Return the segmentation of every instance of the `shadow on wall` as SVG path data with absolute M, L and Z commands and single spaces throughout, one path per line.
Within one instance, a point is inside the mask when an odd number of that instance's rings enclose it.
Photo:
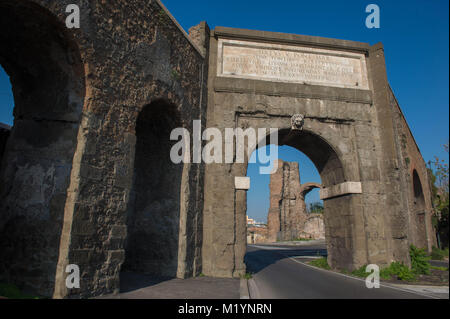
M 157 100 L 144 107 L 138 117 L 136 127 L 136 141 L 133 184 L 131 192 L 127 214 L 127 225 L 126 258 L 121 270 L 125 271 L 151 275 L 157 278 L 175 277 L 177 273 L 180 212 L 180 189 L 183 166 L 172 163 L 169 156 L 172 144 L 168 137 L 173 128 L 180 126 L 179 118 L 174 106 L 163 100 Z
M 421 182 L 418 174 L 415 169 L 413 172 L 413 181 L 414 203 L 414 209 L 413 214 L 415 214 L 415 219 L 417 231 L 417 236 L 416 245 L 422 248 L 426 248 L 428 243 L 427 242 L 425 218 L 426 209 L 425 200 L 424 196 Z
M 57 18 L 45 9 L 29 1 L 1 0 L 0 5 L 0 63 L 10 77 L 14 98 L 14 123 L 3 153 L 0 172 L 0 280 L 13 283 L 22 289 L 26 289 L 38 295 L 51 296 L 53 292 L 66 199 L 85 94 L 85 85 L 84 68 L 77 45 Z

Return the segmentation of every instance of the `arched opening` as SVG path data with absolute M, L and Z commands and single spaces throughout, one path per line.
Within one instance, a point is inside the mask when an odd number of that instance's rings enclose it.
M 12 91 L 12 86 L 8 75 L 0 64 L 0 164 L 3 155 L 7 140 L 9 136 L 11 128 L 13 124 L 13 117 L 14 99 Z
M 425 248 L 427 247 L 426 224 L 425 223 L 425 200 L 424 196 L 421 182 L 418 173 L 414 168 L 413 173 L 413 186 L 414 202 L 414 206 L 413 213 L 415 216 L 417 235 L 417 239 L 416 244 L 418 247 Z
M 325 229 L 326 246 L 328 251 L 328 261 L 331 266 L 346 269 L 353 269 L 354 262 L 355 244 L 353 237 L 352 223 L 354 218 L 352 206 L 355 199 L 349 194 L 341 194 L 343 195 L 327 196 L 323 201 L 323 217 Z M 324 138 L 313 132 L 304 129 L 300 131 L 287 129 L 278 130 L 278 145 L 281 146 L 285 145 L 294 148 L 303 153 L 311 160 L 320 176 L 321 184 L 321 189 L 332 189 L 333 186 L 346 182 L 346 175 L 345 170 L 338 153 Z M 266 136 L 266 144 L 270 145 L 270 136 Z
M 10 77 L 14 96 L 14 122 L 3 153 L 0 172 L 0 281 L 7 281 L 38 294 L 50 296 L 53 291 L 58 252 L 64 213 L 64 209 L 83 105 L 85 92 L 83 67 L 77 46 L 66 33 L 66 27 L 42 7 L 26 1 L 10 1 L 0 2 L 0 63 Z
M 289 146 L 276 146 L 278 151 L 278 171 L 271 175 L 261 174 L 259 168 L 265 165 L 258 161 L 260 152 L 267 153 L 269 147 L 265 146 L 254 151 L 248 164 L 247 175 L 250 179 L 252 185 L 247 194 L 247 214 L 249 218 L 249 238 L 248 243 L 257 243 L 279 241 L 307 240 L 315 238 L 315 234 L 308 232 L 312 225 L 308 220 L 312 216 L 308 207 L 314 207 L 316 212 L 318 206 L 323 206 L 318 189 L 321 183 L 320 175 L 314 165 L 305 154 Z M 278 229 L 274 231 L 274 218 L 276 219 L 275 224 Z M 322 231 L 324 238 L 324 227 Z
M 138 117 L 136 124 L 136 140 L 133 183 L 127 213 L 127 227 L 126 254 L 125 261 L 122 267 L 121 284 L 121 290 L 132 289 L 131 284 L 137 274 L 146 274 L 157 280 L 175 277 L 177 273 L 178 261 L 180 211 L 180 190 L 184 165 L 171 163 L 170 150 L 173 143 L 169 138 L 171 130 L 181 126 L 175 106 L 163 100 L 157 100 L 144 107 Z
M 327 141 L 317 134 L 306 130 L 299 131 L 287 129 L 278 131 L 278 146 L 288 146 L 301 152 L 312 162 L 321 180 L 311 180 L 311 182 L 315 182 L 323 188 L 329 188 L 335 185 L 346 182 L 345 171 L 338 154 Z M 353 261 L 353 253 L 352 230 L 351 226 L 353 217 L 349 212 L 351 209 L 351 196 L 342 195 L 340 196 L 329 197 L 323 200 L 323 212 L 322 212 L 325 231 L 324 237 L 326 238 L 326 246 L 328 249 L 328 260 L 331 265 L 343 268 L 351 269 Z M 321 198 L 311 198 L 309 203 L 316 202 L 322 204 Z M 310 190 L 317 188 L 310 185 L 306 188 Z M 267 144 L 270 144 L 270 136 L 267 136 Z M 276 226 L 281 230 L 281 225 Z M 276 211 L 277 215 L 282 212 Z

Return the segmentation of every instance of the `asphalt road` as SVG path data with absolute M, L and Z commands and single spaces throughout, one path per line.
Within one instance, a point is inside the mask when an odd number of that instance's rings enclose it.
M 364 280 L 312 267 L 304 263 L 319 255 L 326 256 L 326 251 L 324 245 L 300 246 L 248 245 L 245 259 L 248 271 L 254 274 L 249 282 L 249 291 L 251 299 L 388 299 L 423 299 L 441 297 L 448 299 L 448 295 L 439 296 L 409 291 L 381 283 L 381 288 L 367 289 Z

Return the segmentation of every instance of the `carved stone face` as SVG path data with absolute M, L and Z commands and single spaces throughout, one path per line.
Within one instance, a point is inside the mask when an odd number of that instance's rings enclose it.
M 304 122 L 304 116 L 300 114 L 294 114 L 291 120 L 292 129 L 302 129 Z
M 302 124 L 303 120 L 302 118 L 298 117 L 297 116 L 294 120 L 295 127 L 296 126 L 300 126 Z

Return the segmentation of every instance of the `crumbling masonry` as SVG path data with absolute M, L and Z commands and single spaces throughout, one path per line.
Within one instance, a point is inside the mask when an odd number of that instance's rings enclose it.
M 299 170 L 299 166 L 297 162 L 286 162 L 280 159 L 275 162 L 277 169 L 270 177 L 270 206 L 267 219 L 268 225 L 268 242 L 284 241 L 288 241 L 301 238 L 307 238 L 318 239 L 324 237 L 323 218 L 320 214 L 308 214 L 306 210 L 305 195 L 315 188 L 320 188 L 320 184 L 312 183 L 300 184 Z
M 387 80 L 383 46 L 335 39 L 217 27 L 211 31 L 204 22 L 190 29 L 188 36 L 158 0 L 79 1 L 81 20 L 80 29 L 66 29 L 66 8 L 73 0 L 0 0 L 0 63 L 10 76 L 15 102 L 13 127 L 5 133 L 1 130 L 0 207 L 0 282 L 9 281 L 43 295 L 59 298 L 81 298 L 119 292 L 121 270 L 184 278 L 201 274 L 219 277 L 237 277 L 245 273 L 244 256 L 246 249 L 246 186 L 236 181 L 246 176 L 247 163 L 223 164 L 172 163 L 169 156 L 171 128 L 184 127 L 193 135 L 193 120 L 201 120 L 202 127 L 229 128 L 279 128 L 278 144 L 292 146 L 307 155 L 315 165 L 321 177 L 328 259 L 331 266 L 352 269 L 371 263 L 385 265 L 396 259 L 409 264 L 408 246 L 412 244 L 430 249 L 436 240 L 431 224 L 430 186 L 425 164 Z M 80 288 L 68 289 L 65 284 L 68 264 L 77 264 L 81 272 Z

